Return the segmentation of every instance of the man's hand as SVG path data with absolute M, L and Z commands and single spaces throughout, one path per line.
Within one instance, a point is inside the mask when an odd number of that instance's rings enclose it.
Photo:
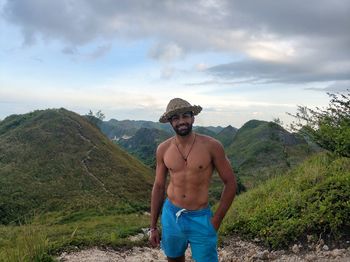
M 149 240 L 151 244 L 154 248 L 159 246 L 160 242 L 160 238 L 158 229 L 156 228 L 150 231 L 150 236 Z
M 215 230 L 218 231 L 219 228 L 221 224 L 221 221 L 214 216 L 211 220 L 211 222 Z

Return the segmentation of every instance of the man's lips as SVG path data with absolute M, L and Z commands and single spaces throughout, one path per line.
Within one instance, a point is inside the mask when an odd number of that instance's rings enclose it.
M 185 125 L 182 125 L 177 127 L 180 131 L 181 130 L 189 128 Z

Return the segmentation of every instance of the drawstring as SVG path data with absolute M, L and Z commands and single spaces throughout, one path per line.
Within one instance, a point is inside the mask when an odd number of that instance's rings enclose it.
M 186 211 L 186 209 L 182 209 L 177 212 L 176 213 L 176 224 L 178 222 L 178 218 L 180 217 L 182 213 Z

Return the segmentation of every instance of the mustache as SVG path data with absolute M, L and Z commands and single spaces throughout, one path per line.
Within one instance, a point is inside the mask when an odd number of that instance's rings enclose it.
M 185 127 L 189 127 L 189 124 L 180 124 L 175 126 L 177 127 L 175 128 Z

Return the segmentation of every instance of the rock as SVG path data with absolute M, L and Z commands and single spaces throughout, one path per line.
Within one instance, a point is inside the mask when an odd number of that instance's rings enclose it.
M 308 261 L 316 261 L 317 260 L 317 256 L 313 254 L 308 254 L 307 256 L 306 254 L 305 260 Z
M 274 251 L 274 254 L 278 255 L 276 256 L 281 256 L 285 254 L 286 252 L 283 250 L 276 250 L 278 251 Z
M 316 244 L 315 250 L 316 252 L 320 252 L 321 250 L 322 245 L 318 244 L 317 246 Z
M 328 251 L 329 249 L 330 248 L 326 245 L 323 245 L 322 249 L 325 251 Z
M 307 235 L 307 242 L 311 242 L 313 240 L 313 236 L 311 235 Z
M 308 245 L 308 249 L 311 250 L 315 250 L 316 247 L 314 243 L 312 243 Z
M 296 254 L 298 254 L 300 251 L 300 249 L 298 245 L 296 243 L 292 248 L 292 252 Z
M 133 242 L 139 241 L 143 239 L 145 236 L 145 234 L 141 233 L 138 234 L 133 236 L 128 237 L 129 240 Z
M 271 260 L 276 260 L 278 258 L 277 254 L 276 254 L 273 252 L 268 254 L 268 259 Z
M 267 260 L 268 259 L 269 251 L 267 250 L 262 251 L 264 252 L 258 252 L 258 253 L 254 255 L 254 258 L 263 260 Z
M 331 251 L 330 254 L 333 258 L 339 257 L 343 255 L 346 251 L 345 249 L 335 249 Z

